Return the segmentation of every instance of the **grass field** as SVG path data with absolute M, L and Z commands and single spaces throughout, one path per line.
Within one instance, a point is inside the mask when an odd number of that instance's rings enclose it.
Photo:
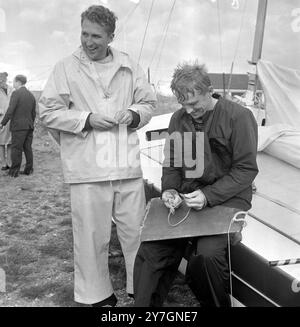
M 33 144 L 34 156 L 34 174 L 30 176 L 20 176 L 16 178 L 10 178 L 0 171 L 0 268 L 6 272 L 6 292 L 0 293 L 0 306 L 4 307 L 23 306 L 27 307 L 60 306 L 67 307 L 84 306 L 73 301 L 73 264 L 72 223 L 70 209 L 69 187 L 63 181 L 58 147 L 53 143 L 44 129 L 38 125 L 35 131 Z M 133 301 L 126 296 L 124 260 L 121 252 L 115 229 L 113 226 L 110 248 L 111 255 L 109 262 L 112 282 L 119 301 L 117 306 L 133 306 Z M 179 274 L 166 302 L 166 306 L 196 306 L 197 302 L 182 278 Z M 160 113 L 174 111 L 175 105 L 174 100 L 161 99 Z

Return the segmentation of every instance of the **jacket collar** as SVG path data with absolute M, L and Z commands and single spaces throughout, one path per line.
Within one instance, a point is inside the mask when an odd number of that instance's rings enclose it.
M 109 51 L 111 52 L 113 59 L 114 62 L 122 67 L 124 67 L 129 68 L 132 72 L 133 70 L 133 66 L 129 58 L 128 54 L 121 52 L 116 49 L 112 47 L 109 47 Z M 73 53 L 73 56 L 78 59 L 81 63 L 88 63 L 92 62 L 90 60 L 84 51 L 81 46 Z

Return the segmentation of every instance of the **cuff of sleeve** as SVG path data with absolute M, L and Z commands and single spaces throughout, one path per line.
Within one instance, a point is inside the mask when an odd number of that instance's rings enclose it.
M 204 207 L 208 206 L 211 207 L 212 206 L 209 201 L 207 194 L 207 193 L 204 189 L 200 189 L 200 190 L 203 194 L 205 197 L 205 203 Z
M 131 124 L 128 126 L 131 128 L 137 128 L 140 122 L 140 115 L 136 112 L 130 109 L 129 109 L 132 114 L 133 119 L 132 120 Z
M 90 112 L 82 112 L 79 118 L 79 124 L 76 129 L 75 134 L 79 135 L 77 136 L 85 137 L 88 133 L 88 131 L 84 130 L 84 125 L 85 127 L 86 121 L 87 119 L 90 114 Z
M 88 131 L 92 129 L 92 127 L 90 123 L 90 117 L 92 113 L 89 113 L 89 114 L 86 119 L 84 127 L 82 131 L 83 132 Z

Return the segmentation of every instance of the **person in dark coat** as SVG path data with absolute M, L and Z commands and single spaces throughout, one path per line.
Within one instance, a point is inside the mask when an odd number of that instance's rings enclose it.
M 174 210 L 183 199 L 187 206 L 195 210 L 221 205 L 245 211 L 251 209 L 252 191 L 251 185 L 258 172 L 256 160 L 257 150 L 257 124 L 251 111 L 234 102 L 221 98 L 213 98 L 213 88 L 205 67 L 196 63 L 179 65 L 174 73 L 171 88 L 182 108 L 174 113 L 171 119 L 168 130 L 169 135 L 176 132 L 183 138 L 180 147 L 166 141 L 162 180 L 162 200 L 169 209 Z M 180 263 L 190 240 L 186 238 L 154 241 L 141 243 L 135 260 L 134 277 L 134 294 L 136 306 L 162 306 L 175 277 Z M 229 288 L 229 268 L 227 255 L 228 247 L 227 234 L 202 236 L 192 240 L 196 250 L 187 262 L 186 279 L 201 306 L 206 307 L 225 307 L 230 306 Z M 205 158 L 199 165 L 187 165 L 185 144 L 184 139 L 192 133 L 192 158 Z M 202 131 L 204 147 L 197 144 L 195 135 Z M 242 235 L 238 233 L 234 236 L 239 237 L 236 241 L 240 241 Z
M 27 79 L 25 75 L 17 75 L 15 78 L 13 83 L 15 90 L 12 94 L 7 111 L 1 123 L 1 128 L 7 124 L 10 120 L 10 129 L 12 134 L 11 157 L 12 164 L 9 170 L 9 175 L 13 177 L 18 177 L 20 170 L 22 159 L 22 152 L 24 151 L 26 162 L 25 169 L 21 173 L 29 175 L 33 172 L 33 162 L 32 143 L 34 126 L 34 122 L 36 115 L 36 101 L 33 95 L 25 86 Z

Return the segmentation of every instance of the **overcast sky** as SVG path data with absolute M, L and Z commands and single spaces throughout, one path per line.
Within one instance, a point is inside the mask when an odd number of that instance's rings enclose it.
M 235 56 L 234 73 L 246 73 L 249 68 L 247 60 L 251 59 L 258 0 L 177 0 L 171 18 L 163 47 L 162 42 L 168 19 L 174 0 L 155 0 L 142 52 L 141 47 L 152 0 L 102 0 L 0 0 L 0 71 L 8 71 L 10 82 L 17 73 L 26 74 L 30 80 L 29 87 L 33 89 L 41 89 L 55 62 L 72 53 L 80 44 L 80 13 L 92 4 L 104 4 L 114 11 L 118 17 L 116 36 L 112 46 L 127 52 L 137 59 L 145 70 L 150 66 L 152 81 L 161 85 L 167 84 L 177 63 L 186 60 L 197 59 L 206 64 L 210 72 L 228 72 Z M 269 0 L 263 49 L 263 58 L 295 69 L 300 69 L 300 0 Z

